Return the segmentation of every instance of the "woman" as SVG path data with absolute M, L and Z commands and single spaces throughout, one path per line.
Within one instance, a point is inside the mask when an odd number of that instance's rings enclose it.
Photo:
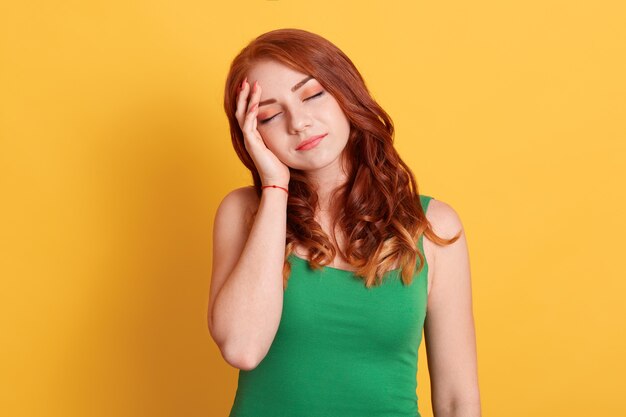
M 416 391 L 417 353 L 424 329 L 435 416 L 480 416 L 480 410 L 469 264 L 465 236 L 457 213 L 447 204 L 419 194 L 413 174 L 394 149 L 392 120 L 370 95 L 359 72 L 345 54 L 326 39 L 304 30 L 282 29 L 262 34 L 241 51 L 232 64 L 227 78 L 224 103 L 235 151 L 252 174 L 254 185 L 233 190 L 222 201 L 215 216 L 213 266 L 208 321 L 211 334 L 227 363 L 240 369 L 238 388 L 230 416 L 295 416 L 419 416 Z

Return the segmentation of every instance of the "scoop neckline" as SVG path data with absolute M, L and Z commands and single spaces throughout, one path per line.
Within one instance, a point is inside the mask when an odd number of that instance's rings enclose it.
M 322 269 L 330 269 L 330 270 L 348 274 L 355 275 L 355 271 L 348 270 L 337 268 L 330 266 L 326 266 L 322 265 Z M 310 261 L 295 254 L 295 252 L 293 252 L 288 256 L 295 258 L 300 261 L 304 262 L 310 265 Z M 396 268 L 387 272 L 387 273 L 391 272 L 395 272 L 400 270 L 400 268 Z

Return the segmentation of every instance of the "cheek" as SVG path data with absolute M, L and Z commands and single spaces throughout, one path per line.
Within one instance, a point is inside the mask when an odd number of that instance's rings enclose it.
M 332 121 L 335 126 L 343 126 L 349 123 L 346 116 L 336 100 L 333 100 L 329 105 L 327 115 Z
M 350 129 L 350 125 L 349 121 L 341 109 L 338 107 L 332 115 L 332 122 L 334 127 L 337 131 L 337 133 L 345 134 L 349 133 Z
M 276 141 L 275 136 L 270 133 L 272 132 L 262 131 L 258 129 L 263 141 L 267 148 L 268 148 L 273 151 L 276 147 L 275 146 Z
M 257 129 L 260 133 L 266 147 L 279 158 L 287 153 L 285 146 L 285 140 L 275 133 L 270 129 L 259 129 L 257 126 Z

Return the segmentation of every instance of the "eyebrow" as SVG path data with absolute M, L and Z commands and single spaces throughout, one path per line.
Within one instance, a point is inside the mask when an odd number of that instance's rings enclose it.
M 291 91 L 294 92 L 304 85 L 307 82 L 312 79 L 313 79 L 313 76 L 308 76 L 296 84 L 291 88 Z M 259 107 L 265 105 L 274 103 L 278 100 L 274 99 L 269 99 L 267 100 L 261 101 L 258 106 Z

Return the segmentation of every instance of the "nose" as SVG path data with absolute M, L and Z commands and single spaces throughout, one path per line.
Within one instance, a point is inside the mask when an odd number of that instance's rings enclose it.
M 312 123 L 311 118 L 307 111 L 304 109 L 297 109 L 291 112 L 290 121 L 289 127 L 290 127 L 291 134 L 295 134 L 306 129 L 310 127 Z

